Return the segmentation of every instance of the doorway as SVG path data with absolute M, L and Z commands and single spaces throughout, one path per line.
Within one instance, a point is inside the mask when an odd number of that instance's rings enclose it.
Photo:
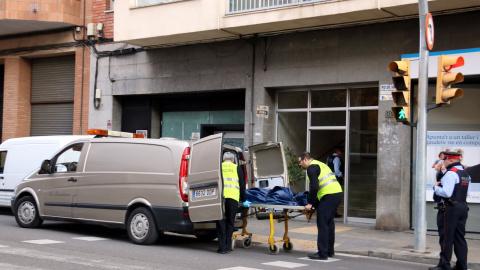
M 336 148 L 344 149 L 342 158 L 345 166 L 344 173 L 344 182 L 342 186 L 344 193 L 344 200 L 338 212 L 344 214 L 345 220 L 369 223 L 375 222 L 376 214 L 377 150 L 378 116 L 378 87 L 374 86 L 366 87 L 335 87 L 310 89 L 282 90 L 277 92 L 276 124 L 277 130 L 277 140 L 283 142 L 285 146 L 296 154 L 306 151 L 310 152 L 316 159 L 324 163 Z M 296 192 L 308 189 L 308 184 L 305 179 L 301 184 L 295 183 Z

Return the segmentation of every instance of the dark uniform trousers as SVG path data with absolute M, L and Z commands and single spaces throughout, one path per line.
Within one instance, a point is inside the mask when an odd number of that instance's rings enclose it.
M 234 229 L 235 216 L 237 212 L 238 208 L 238 203 L 235 199 L 227 198 L 225 200 L 225 214 L 222 220 L 218 220 L 216 223 L 217 235 L 219 246 L 219 250 L 224 251 L 230 251 L 232 242 L 232 236 Z
M 343 194 L 341 191 L 340 193 L 328 194 L 323 196 L 320 200 L 316 207 L 317 209 L 317 227 L 318 231 L 317 238 L 317 243 L 318 253 L 320 257 L 325 257 L 330 256 L 334 254 L 335 232 L 335 226 L 334 219 L 337 209 L 341 202 L 343 198 Z
M 457 258 L 456 267 L 457 270 L 467 270 L 467 253 L 468 251 L 467 244 L 464 237 L 465 233 L 465 228 L 469 210 L 466 202 L 455 202 L 454 205 L 445 204 L 444 210 L 439 210 L 437 216 L 437 222 L 439 237 L 439 241 L 441 249 L 440 258 L 438 265 L 446 269 L 451 269 L 450 263 L 452 255 L 452 245 Z

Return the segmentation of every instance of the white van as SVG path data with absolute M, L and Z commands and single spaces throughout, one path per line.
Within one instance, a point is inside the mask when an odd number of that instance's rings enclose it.
M 91 138 L 94 136 L 88 135 L 66 135 L 62 136 L 41 136 L 27 137 L 8 139 L 0 145 L 0 207 L 11 207 L 11 199 L 15 186 L 21 182 L 25 177 L 40 167 L 42 161 L 50 157 L 60 149 L 72 141 L 84 138 Z

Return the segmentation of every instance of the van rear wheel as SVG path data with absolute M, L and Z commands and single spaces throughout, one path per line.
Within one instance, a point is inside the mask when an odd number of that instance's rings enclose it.
M 127 232 L 130 239 L 133 243 L 141 245 L 148 245 L 153 243 L 159 238 L 159 233 L 156 227 L 155 219 L 151 213 L 148 209 L 144 207 L 140 207 L 132 211 L 129 216 L 127 223 Z
M 26 196 L 19 199 L 15 204 L 14 210 L 15 216 L 16 221 L 19 226 L 25 228 L 35 228 L 40 226 L 44 222 L 39 216 L 38 209 L 35 201 L 32 196 Z

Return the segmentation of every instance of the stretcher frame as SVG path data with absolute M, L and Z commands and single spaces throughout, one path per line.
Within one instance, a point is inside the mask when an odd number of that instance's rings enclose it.
M 257 213 L 268 213 L 270 224 L 270 234 L 268 240 L 268 250 L 270 254 L 275 255 L 279 253 L 279 247 L 275 242 L 283 242 L 283 250 L 290 253 L 293 249 L 293 245 L 288 236 L 288 220 L 304 214 L 309 222 L 315 210 L 305 210 L 303 206 L 276 205 L 268 204 L 250 204 L 250 208 L 254 208 Z M 247 235 L 248 237 L 244 238 L 241 245 L 245 248 L 249 248 L 251 245 L 252 234 L 247 232 L 246 228 L 248 223 L 247 222 L 249 208 L 245 208 L 242 216 L 243 222 L 242 232 L 232 234 L 232 245 L 231 249 L 233 250 L 235 245 L 236 236 L 243 236 Z M 285 229 L 283 237 L 280 241 L 273 238 L 274 232 L 274 221 L 280 222 L 284 222 Z M 293 216 L 288 215 L 293 212 L 301 212 L 299 215 Z M 281 211 L 277 210 L 281 209 Z

